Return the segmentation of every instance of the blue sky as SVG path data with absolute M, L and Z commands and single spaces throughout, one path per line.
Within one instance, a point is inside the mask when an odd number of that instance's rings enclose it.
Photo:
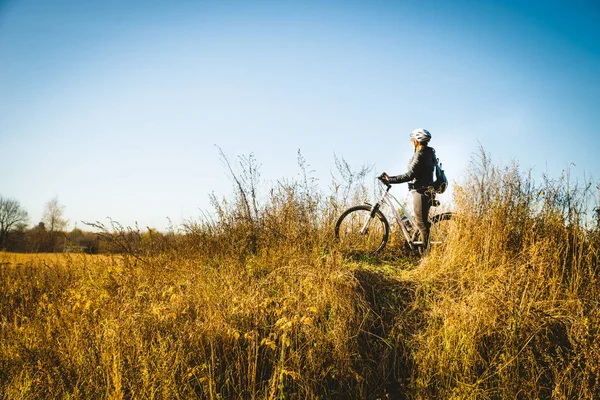
M 297 176 L 296 154 L 299 148 L 324 189 L 329 185 L 335 154 L 353 165 L 373 164 L 375 172 L 402 173 L 411 152 L 407 134 L 418 126 L 432 131 L 433 143 L 451 179 L 461 180 L 471 156 L 481 144 L 498 164 L 516 161 L 538 175 L 546 171 L 555 178 L 571 163 L 572 175 L 583 179 L 584 174 L 598 181 L 600 138 L 600 3 L 593 1 L 220 1 L 8 0 L 0 4 L 0 195 L 18 199 L 29 213 L 31 224 L 38 223 L 46 202 L 56 195 L 71 222 L 114 219 L 124 223 L 165 228 L 168 216 L 176 224 L 210 208 L 207 194 L 228 195 L 231 187 L 214 144 L 219 145 L 230 158 L 254 152 L 266 182 Z M 406 188 L 394 189 L 402 197 Z

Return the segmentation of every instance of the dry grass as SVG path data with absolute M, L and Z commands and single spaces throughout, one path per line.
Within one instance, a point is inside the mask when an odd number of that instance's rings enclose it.
M 95 263 L 99 260 L 106 260 L 110 256 L 102 255 L 91 255 L 80 253 L 16 253 L 0 252 L 0 263 L 8 263 L 16 265 L 23 264 L 41 263 L 56 265 L 65 265 L 71 263 L 79 264 L 84 263 Z
M 236 195 L 226 203 L 214 199 L 219 218 L 190 223 L 184 233 L 172 235 L 139 235 L 116 228 L 110 236 L 130 250 L 122 256 L 57 255 L 20 255 L 0 253 L 0 398 L 258 398 L 522 398 L 593 399 L 599 392 L 600 344 L 597 340 L 600 323 L 598 264 L 600 232 L 585 221 L 591 191 L 566 185 L 565 178 L 536 185 L 516 167 L 495 169 L 483 155 L 464 185 L 456 188 L 455 211 L 459 214 L 448 244 L 433 251 L 417 269 L 413 257 L 396 250 L 394 257 L 349 259 L 339 252 L 331 238 L 331 225 L 345 204 L 337 192 L 327 197 L 318 193 L 306 181 L 279 184 L 262 203 L 252 196 L 250 178 L 238 181 Z M 352 198 L 351 190 L 344 190 L 344 198 Z

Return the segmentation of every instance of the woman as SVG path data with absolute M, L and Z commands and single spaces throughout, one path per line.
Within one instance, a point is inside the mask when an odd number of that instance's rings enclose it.
M 411 142 L 414 147 L 414 153 L 408 164 L 408 172 L 397 176 L 390 177 L 384 172 L 380 178 L 385 182 L 392 184 L 409 182 L 409 188 L 412 193 L 416 227 L 419 229 L 421 242 L 424 250 L 426 249 L 428 244 L 430 224 L 428 218 L 434 194 L 430 187 L 433 182 L 433 174 L 436 163 L 436 159 L 435 150 L 427 145 L 431 139 L 431 134 L 425 129 L 419 128 L 412 131 L 410 135 Z

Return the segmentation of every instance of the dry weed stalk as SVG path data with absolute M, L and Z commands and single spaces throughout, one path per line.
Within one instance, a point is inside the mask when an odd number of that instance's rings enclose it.
M 365 170 L 354 173 L 346 163 L 337 161 L 343 176 L 352 175 L 352 187 L 333 182 L 331 195 L 321 194 L 311 178 L 308 164 L 299 153 L 300 179 L 278 182 L 265 196 L 259 194 L 257 165 L 252 157 L 239 159 L 247 174 L 235 181 L 233 198 L 219 200 L 213 196 L 216 214 L 186 224 L 182 232 L 144 232 L 115 225 L 104 227 L 105 238 L 124 254 L 109 256 L 18 257 L 0 252 L 0 398 L 371 398 L 593 398 L 599 391 L 600 344 L 596 339 L 600 328 L 598 265 L 600 230 L 587 220 L 590 191 L 561 179 L 544 179 L 540 185 L 516 166 L 501 169 L 493 166 L 484 152 L 466 182 L 456 189 L 455 211 L 459 215 L 447 245 L 434 251 L 416 271 L 410 258 L 348 259 L 337 251 L 330 227 L 347 201 L 363 197 Z

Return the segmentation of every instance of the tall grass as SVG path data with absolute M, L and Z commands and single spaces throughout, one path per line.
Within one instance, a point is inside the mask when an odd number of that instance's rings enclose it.
M 258 194 L 259 169 L 253 157 L 241 158 L 238 171 L 224 158 L 233 176 L 234 194 L 225 199 L 212 198 L 216 215 L 187 223 L 183 231 L 166 235 L 109 225 L 104 238 L 126 254 L 111 256 L 24 257 L 0 254 L 0 398 L 8 398 L 403 398 L 594 398 L 600 389 L 597 376 L 600 365 L 598 260 L 600 233 L 585 213 L 593 196 L 591 188 L 572 185 L 566 176 L 537 184 L 516 166 L 497 168 L 483 151 L 470 170 L 470 176 L 455 189 L 455 223 L 447 244 L 433 250 L 416 269 L 411 255 L 392 250 L 403 257 L 350 259 L 338 251 L 332 237 L 332 224 L 345 206 L 365 195 L 366 168 L 355 173 L 343 160 L 336 161 L 344 181 L 333 181 L 329 195 L 321 193 L 310 177 L 309 167 L 299 154 L 300 178 L 276 183 L 266 195 Z
M 556 180 L 544 177 L 541 184 L 535 184 L 530 175 L 524 173 L 515 165 L 502 169 L 492 166 L 488 155 L 482 152 L 463 186 L 457 188 L 456 201 L 459 222 L 444 251 L 433 253 L 417 276 L 425 284 L 431 285 L 426 311 L 426 327 L 415 337 L 412 346 L 416 350 L 413 382 L 416 392 L 426 397 L 539 398 L 596 398 L 599 394 L 600 345 L 598 341 L 600 287 L 598 264 L 600 233 L 589 211 L 593 195 L 590 186 L 572 185 L 568 173 Z

